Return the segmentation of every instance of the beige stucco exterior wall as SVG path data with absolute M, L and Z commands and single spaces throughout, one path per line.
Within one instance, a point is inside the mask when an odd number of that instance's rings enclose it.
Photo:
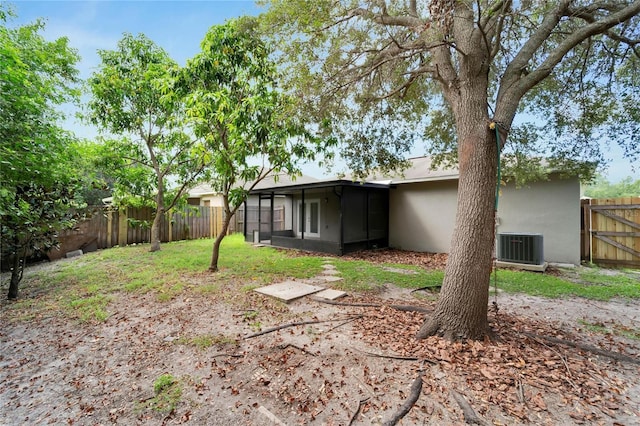
M 223 200 L 222 196 L 218 195 L 203 195 L 200 199 L 200 206 L 206 206 L 207 204 L 207 200 L 209 203 L 208 207 L 223 207 Z
M 455 221 L 457 192 L 457 180 L 448 181 L 440 181 L 402 184 L 390 190 L 389 227 L 389 243 L 391 247 L 407 250 L 426 252 L 449 252 L 451 236 Z
M 580 219 L 579 182 L 577 178 L 567 179 L 552 178 L 548 181 L 532 183 L 517 190 L 512 184 L 502 189 L 499 204 L 499 221 L 498 232 L 542 233 L 544 241 L 545 261 L 580 264 Z M 389 238 L 391 247 L 414 251 L 437 252 L 448 252 L 454 226 L 457 200 L 457 180 L 401 184 L 390 192 Z
M 562 179 L 553 176 L 549 181 L 529 183 L 526 187 L 517 188 L 511 184 L 504 188 L 501 194 L 499 203 L 497 232 L 510 232 L 539 233 L 543 234 L 543 246 L 545 260 L 549 262 L 580 264 L 580 187 L 578 178 Z

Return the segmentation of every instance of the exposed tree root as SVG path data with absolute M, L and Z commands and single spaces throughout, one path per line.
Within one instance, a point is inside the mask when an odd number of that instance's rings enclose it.
M 311 299 L 319 303 L 330 304 L 330 305 L 350 307 L 375 307 L 373 308 L 389 307 L 396 310 L 410 312 L 430 313 L 434 311 L 432 309 L 418 306 L 408 305 L 390 305 L 367 303 L 350 303 L 338 302 L 330 300 L 320 298 L 316 297 L 311 297 Z
M 474 424 L 483 425 L 484 423 L 478 416 L 473 409 L 464 396 L 459 393 L 455 391 L 451 391 L 452 395 L 462 410 L 463 411 L 464 419 L 467 424 Z
M 415 337 L 419 340 L 432 336 L 439 336 L 449 341 L 482 340 L 487 337 L 492 337 L 492 333 L 487 323 L 486 325 L 480 327 L 478 332 L 475 325 L 463 326 L 452 326 L 446 317 L 443 319 L 436 312 L 430 317 L 426 319 L 417 333 Z
M 422 386 L 422 377 L 423 375 L 421 371 L 413 382 L 410 389 L 410 395 L 397 412 L 388 420 L 383 423 L 383 426 L 395 426 L 412 408 L 419 398 L 421 392 Z
M 406 361 L 422 361 L 431 364 L 437 364 L 437 362 L 426 358 L 410 357 L 390 355 L 380 354 L 373 353 L 356 349 L 353 349 L 364 354 L 371 357 L 375 357 L 380 358 L 397 360 Z
M 433 285 L 417 288 L 410 291 L 410 293 L 412 293 L 424 290 L 440 289 L 442 287 L 441 283 L 440 285 Z
M 430 318 L 425 320 L 425 321 L 416 335 L 416 339 L 426 339 L 426 338 L 437 334 L 440 328 L 440 323 L 433 317 Z
M 284 350 L 290 347 L 294 348 L 304 353 L 315 357 L 317 355 L 305 349 L 293 344 L 289 343 L 285 344 L 278 345 L 278 349 Z
M 365 398 L 367 399 L 360 400 L 359 403 L 358 407 L 356 411 L 351 418 L 348 425 L 351 426 L 352 426 L 355 420 L 356 420 L 362 409 L 362 408 L 367 401 L 369 401 L 370 398 Z
M 225 357 L 241 358 L 245 356 L 244 354 L 233 354 L 225 353 L 221 353 L 219 354 L 211 355 L 210 358 Z
M 559 344 L 568 346 L 583 350 L 591 353 L 613 359 L 619 361 L 640 365 L 640 359 L 619 353 L 605 350 L 592 346 L 554 337 L 548 336 L 543 336 L 527 332 L 523 332 L 524 335 L 535 340 L 541 339 L 554 344 Z

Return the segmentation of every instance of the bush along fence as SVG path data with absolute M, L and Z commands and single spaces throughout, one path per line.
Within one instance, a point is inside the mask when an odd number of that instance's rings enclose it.
M 108 248 L 133 244 L 149 243 L 154 213 L 153 208 L 126 208 L 116 209 L 109 207 L 92 207 L 87 210 L 86 219 L 78 224 L 74 230 L 62 232 L 59 237 L 60 245 L 58 249 L 51 250 L 47 255 L 50 260 L 58 259 L 80 250 L 87 252 Z M 187 206 L 183 210 L 170 212 L 164 215 L 160 228 L 160 236 L 161 242 L 169 242 L 173 241 L 215 237 L 222 229 L 224 213 L 222 207 L 194 206 Z M 239 213 L 231 221 L 229 232 L 243 232 L 243 214 Z

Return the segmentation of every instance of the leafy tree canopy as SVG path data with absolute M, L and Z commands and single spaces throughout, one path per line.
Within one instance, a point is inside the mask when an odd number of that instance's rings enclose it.
M 640 197 L 640 179 L 634 181 L 632 177 L 627 177 L 617 183 L 611 183 L 606 178 L 601 175 L 598 175 L 595 180 L 587 185 L 583 189 L 584 195 L 591 198 L 609 198 L 632 197 Z
M 603 160 L 602 149 L 610 143 L 620 143 L 631 162 L 639 158 L 640 112 L 640 83 L 637 71 L 639 63 L 637 42 L 640 38 L 640 20 L 636 16 L 612 30 L 608 29 L 597 35 L 596 22 L 606 25 L 624 10 L 631 2 L 549 1 L 386 1 L 275 0 L 262 2 L 270 7 L 262 19 L 265 34 L 277 42 L 286 87 L 300 99 L 300 114 L 333 124 L 332 133 L 343 143 L 341 153 L 353 170 L 362 175 L 371 168 L 394 169 L 416 143 L 425 143 L 427 152 L 435 156 L 435 164 L 457 162 L 457 135 L 452 106 L 442 85 L 460 86 L 466 81 L 454 78 L 479 52 L 469 54 L 461 40 L 454 39 L 454 7 L 463 3 L 478 30 L 473 36 L 483 38 L 489 75 L 484 110 L 509 132 L 502 154 L 508 177 L 541 177 L 547 169 L 543 164 L 577 173 L 588 179 Z M 577 42 L 587 31 L 593 34 Z M 441 62 L 443 50 L 447 50 L 445 62 Z M 519 118 L 506 112 L 512 108 Z
M 79 59 L 77 53 L 69 47 L 66 37 L 47 42 L 41 34 L 44 25 L 41 21 L 18 27 L 9 27 L 8 22 L 12 15 L 11 11 L 0 5 L 0 138 L 0 205 L 2 254 L 8 254 L 12 264 L 12 274 L 8 298 L 16 298 L 26 255 L 35 249 L 45 251 L 55 245 L 58 231 L 74 224 L 75 209 L 83 204 L 79 196 L 81 177 L 75 166 L 77 158 L 73 135 L 63 130 L 58 123 L 62 116 L 56 107 L 63 103 L 77 99 L 77 72 L 75 65 Z
M 456 219 L 441 294 L 432 316 L 423 325 L 417 337 L 439 334 L 451 339 L 486 337 L 488 329 L 487 312 L 491 256 L 495 240 L 495 189 L 499 160 L 521 169 L 504 175 L 538 174 L 544 157 L 553 170 L 569 170 L 579 160 L 602 162 L 600 142 L 605 139 L 622 144 L 630 158 L 638 157 L 637 85 L 638 44 L 640 40 L 640 1 L 561 0 L 557 1 L 465 0 L 396 1 L 364 0 L 272 0 L 262 20 L 265 34 L 279 43 L 278 50 L 286 88 L 300 100 L 300 113 L 320 123 L 329 122 L 331 132 L 343 145 L 342 153 L 358 176 L 372 168 L 393 169 L 416 140 L 426 140 L 437 162 L 457 162 L 459 171 Z M 521 124 L 529 116 L 539 125 Z M 588 173 L 591 168 L 578 167 L 577 171 Z
M 244 201 L 252 188 L 270 174 L 283 173 L 293 176 L 300 175 L 300 162 L 313 159 L 317 149 L 321 149 L 321 145 L 311 143 L 302 125 L 293 119 L 292 100 L 277 87 L 278 72 L 269 57 L 271 50 L 258 36 L 254 18 L 241 18 L 211 27 L 201 44 L 202 51 L 189 61 L 167 92 L 184 99 L 188 121 L 196 136 L 203 139 L 207 153 L 210 157 L 209 180 L 214 188 L 223 196 L 225 212 L 224 228 L 216 240 L 210 270 L 216 271 L 219 245 L 226 232 L 228 221 Z
M 119 136 L 108 140 L 103 147 L 104 165 L 114 170 L 114 199 L 115 203 L 144 204 L 153 200 L 156 213 L 151 231 L 151 251 L 160 250 L 159 227 L 161 216 L 181 201 L 185 192 L 201 175 L 208 161 L 208 156 L 200 142 L 185 131 L 182 98 L 165 93 L 167 82 L 178 67 L 165 51 L 144 35 L 124 34 L 116 49 L 99 51 L 102 62 L 98 70 L 88 81 L 92 97 L 88 105 L 87 119 L 104 131 Z M 168 190 L 170 180 L 174 184 L 175 190 Z
M 314 159 L 315 149 L 308 144 L 307 134 L 299 123 L 291 119 L 293 102 L 277 87 L 276 80 L 279 74 L 269 58 L 270 50 L 259 38 L 255 30 L 255 21 L 251 18 L 242 18 L 212 27 L 206 35 L 202 43 L 202 52 L 189 60 L 186 67 L 181 71 L 174 88 L 178 95 L 184 96 L 188 120 L 196 136 L 204 139 L 207 151 L 211 156 L 210 179 L 216 189 L 229 194 L 232 208 L 239 206 L 246 198 L 248 186 L 260 180 L 269 172 L 282 172 L 292 175 L 300 174 L 299 161 Z

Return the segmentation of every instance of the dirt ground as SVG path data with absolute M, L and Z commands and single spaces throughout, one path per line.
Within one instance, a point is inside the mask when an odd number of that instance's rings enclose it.
M 0 366 L 0 425 L 48 424 L 99 425 L 123 424 L 266 425 L 282 424 L 355 425 L 380 425 L 393 417 L 417 385 L 421 385 L 418 399 L 399 425 L 465 425 L 464 406 L 479 424 L 588 424 L 627 425 L 640 424 L 640 340 L 589 331 L 583 324 L 614 324 L 634 330 L 640 329 L 640 312 L 637 301 L 596 302 L 579 299 L 550 300 L 522 295 L 498 295 L 498 312 L 490 315 L 495 340 L 452 344 L 435 337 L 417 342 L 413 337 L 426 314 L 395 309 L 391 305 L 409 305 L 432 309 L 432 299 L 388 285 L 378 294 L 350 295 L 338 301 L 344 304 L 367 304 L 376 306 L 340 306 L 317 302 L 308 296 L 286 304 L 252 292 L 238 292 L 243 283 L 228 283 L 228 288 L 213 295 L 197 291 L 210 278 L 208 274 L 189 277 L 187 290 L 168 302 L 160 302 L 154 293 L 117 295 L 109 306 L 110 317 L 102 323 L 78 323 L 52 311 L 25 319 L 34 313 L 9 308 L 9 302 L 2 301 L 2 318 Z M 164 373 L 178 378 L 182 391 L 174 410 L 153 409 L 154 383 Z M 253 337 L 248 336 L 272 327 L 297 322 L 309 322 Z M 216 336 L 211 346 L 193 344 L 201 336 Z M 47 297 L 26 286 L 20 297 Z M 566 346 L 553 338 L 578 343 L 581 347 Z M 605 351 L 625 355 L 616 360 L 604 355 Z M 599 348 L 601 352 L 585 350 L 587 346 Z

